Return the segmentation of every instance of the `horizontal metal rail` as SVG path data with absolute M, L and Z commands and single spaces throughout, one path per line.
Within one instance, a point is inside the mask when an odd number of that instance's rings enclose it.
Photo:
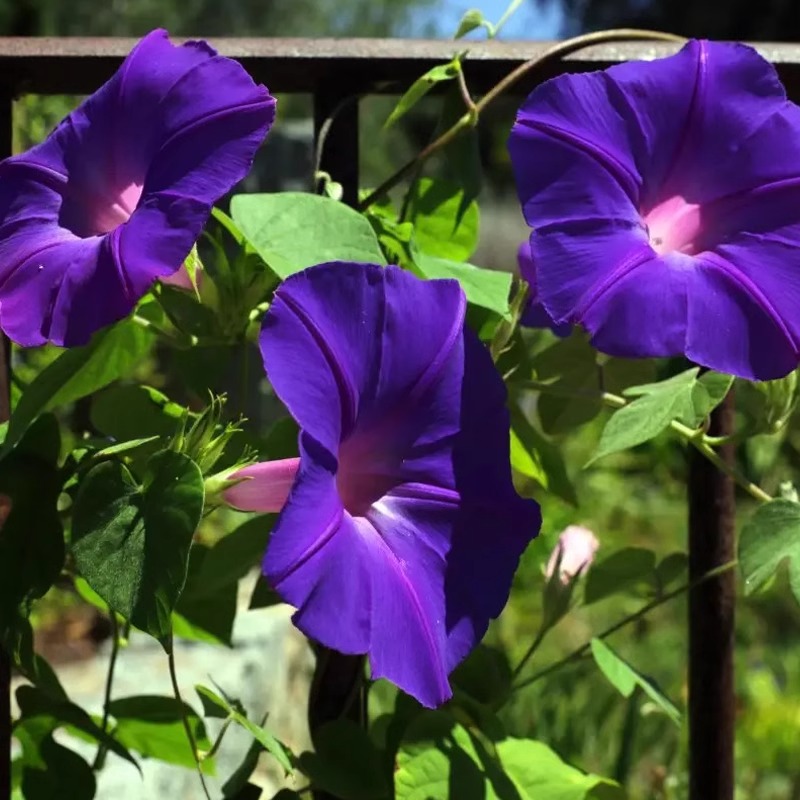
M 440 40 L 213 38 L 209 41 L 224 54 L 238 59 L 256 80 L 267 85 L 272 91 L 292 93 L 313 93 L 338 81 L 341 93 L 397 93 L 430 68 L 451 58 L 459 50 L 468 49 L 464 72 L 474 93 L 483 93 L 521 63 L 544 53 L 554 42 L 534 41 L 457 42 Z M 115 71 L 137 40 L 130 38 L 56 37 L 0 38 L 0 95 L 15 96 L 25 93 L 54 94 L 83 94 L 92 92 Z M 556 64 L 550 64 L 513 87 L 516 94 L 528 92 L 535 83 L 560 72 L 597 69 L 623 61 L 660 57 L 674 52 L 677 46 L 669 43 L 630 42 L 590 46 Z M 775 63 L 791 94 L 800 94 L 800 44 L 760 43 L 754 45 L 765 58 Z

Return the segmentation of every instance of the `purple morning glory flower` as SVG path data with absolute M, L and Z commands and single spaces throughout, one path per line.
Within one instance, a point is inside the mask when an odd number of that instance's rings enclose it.
M 311 268 L 288 278 L 277 292 L 264 323 L 260 343 L 269 381 L 300 427 L 300 458 L 254 466 L 230 477 L 250 477 L 227 492 L 227 501 L 247 510 L 271 511 L 283 507 L 264 560 L 264 573 L 280 595 L 297 608 L 294 623 L 310 637 L 346 654 L 369 654 L 373 677 L 386 677 L 429 707 L 440 704 L 451 696 L 448 675 L 485 634 L 489 621 L 502 611 L 520 555 L 540 528 L 539 506 L 518 496 L 512 485 L 509 460 L 509 423 L 503 383 L 482 343 L 464 324 L 466 301 L 457 281 L 423 281 L 395 267 L 335 262 Z
M 536 274 L 530 249 L 530 243 L 526 240 L 519 245 L 518 252 L 518 262 L 520 273 L 529 286 L 530 295 L 528 304 L 520 319 L 521 325 L 532 328 L 548 328 L 557 336 L 563 338 L 569 336 L 573 326 L 569 323 L 556 324 L 538 299 L 537 283 Z
M 556 77 L 537 88 L 521 106 L 509 143 L 523 213 L 532 230 L 531 243 L 540 302 L 556 322 L 580 323 L 589 331 L 598 350 L 624 357 L 684 355 L 700 365 L 747 378 L 774 379 L 792 371 L 800 359 L 800 108 L 789 102 L 773 67 L 751 48 L 738 44 L 691 41 L 675 56 L 654 61 L 621 64 L 601 72 Z
M 42 144 L 0 163 L 0 327 L 14 341 L 27 347 L 49 342 L 67 346 L 84 344 L 96 330 L 126 316 L 157 278 L 171 275 L 181 267 L 208 218 L 212 205 L 244 177 L 275 116 L 275 101 L 263 86 L 257 86 L 239 64 L 221 56 L 205 42 L 189 42 L 176 48 L 163 30 L 142 38 L 113 77 L 69 115 Z

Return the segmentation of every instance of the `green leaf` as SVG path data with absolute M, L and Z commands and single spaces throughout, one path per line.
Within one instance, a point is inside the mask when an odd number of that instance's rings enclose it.
M 485 19 L 481 11 L 477 9 L 470 9 L 464 13 L 461 19 L 457 30 L 453 39 L 459 39 L 476 29 L 481 27 L 485 28 L 490 37 L 494 35 L 494 28 L 492 24 Z
M 75 752 L 55 742 L 52 735 L 48 735 L 39 744 L 38 753 L 42 766 L 23 765 L 21 785 L 22 795 L 26 800 L 91 800 L 95 797 L 96 783 L 94 773 L 90 765 Z
M 213 594 L 220 588 L 240 580 L 262 561 L 277 515 L 260 515 L 245 522 L 217 542 L 206 555 L 196 581 L 186 585 L 186 592 L 194 594 Z
M 687 389 L 690 390 L 694 387 L 699 371 L 698 367 L 693 367 L 664 380 L 630 387 L 624 390 L 623 394 L 628 397 L 639 397 L 647 395 L 668 395 L 677 393 L 686 394 Z M 687 405 L 687 413 L 692 414 L 689 410 Z
M 447 64 L 435 66 L 414 82 L 411 86 L 401 97 L 384 124 L 384 129 L 388 129 L 403 116 L 437 84 L 455 79 L 461 69 L 460 59 L 457 58 Z
M 479 237 L 479 212 L 477 202 L 466 200 L 464 189 L 451 181 L 420 178 L 415 184 L 409 199 L 408 216 L 414 227 L 414 240 L 419 251 L 428 255 L 459 262 L 467 261 L 476 249 Z
M 569 337 L 559 340 L 535 356 L 533 363 L 537 380 L 549 386 L 540 393 L 537 403 L 538 418 L 545 433 L 555 435 L 569 432 L 595 418 L 603 407 L 600 391 L 600 368 L 597 363 L 597 354 L 582 331 L 576 329 Z
M 389 788 L 386 783 L 379 755 L 366 730 L 351 720 L 340 719 L 325 724 L 315 731 L 314 739 L 315 751 L 301 754 L 299 760 L 300 769 L 309 777 L 315 786 L 342 800 L 380 800 L 389 797 Z
M 507 655 L 503 651 L 481 644 L 453 672 L 450 679 L 453 685 L 465 692 L 473 699 L 485 705 L 499 704 L 506 698 L 510 689 L 512 674 Z
M 270 585 L 264 576 L 259 576 L 252 593 L 249 604 L 248 609 L 252 610 L 269 607 L 282 603 L 282 599 Z
M 488 787 L 481 757 L 472 738 L 467 731 L 445 712 L 424 712 L 411 723 L 397 755 L 394 777 L 396 800 L 495 800 L 498 796 Z
M 694 426 L 699 425 L 722 401 L 727 395 L 734 381 L 734 376 L 708 371 L 699 376 L 693 393 L 694 419 L 690 424 Z
M 241 762 L 222 787 L 223 800 L 244 800 L 248 795 L 249 787 L 253 785 L 248 782 L 258 764 L 263 749 L 258 741 L 254 739 L 245 754 Z M 258 800 L 261 796 L 262 789 L 258 787 L 258 793 L 254 795 L 254 800 Z
M 16 698 L 24 721 L 35 720 L 40 730 L 50 732 L 62 727 L 73 728 L 97 742 L 103 744 L 112 752 L 131 763 L 138 769 L 138 765 L 127 750 L 124 743 L 104 732 L 100 727 L 83 709 L 67 700 L 54 697 L 34 687 L 23 685 L 16 690 Z
M 183 716 L 185 712 L 199 751 L 208 751 L 211 747 L 203 722 L 189 705 L 179 703 L 174 697 L 144 695 L 115 699 L 109 705 L 109 711 L 115 722 L 113 733 L 115 738 L 126 747 L 146 757 L 152 757 L 164 762 L 192 769 L 197 765 L 183 723 Z M 214 759 L 205 759 L 201 762 L 204 773 L 214 775 Z
M 796 599 L 800 602 L 800 504 L 784 499 L 777 499 L 758 507 L 754 514 L 745 522 L 740 535 L 738 556 L 747 594 L 751 594 L 765 584 L 776 572 L 781 563 L 788 559 L 790 587 Z
M 172 436 L 186 410 L 152 387 L 137 385 L 122 385 L 107 389 L 93 398 L 90 417 L 93 426 L 100 432 L 121 442 L 155 436 Z
M 507 738 L 496 743 L 496 757 L 490 754 L 480 741 L 445 712 L 426 712 L 411 723 L 397 755 L 395 778 L 396 800 L 550 800 L 589 800 L 600 787 L 607 789 L 604 797 L 610 800 L 622 800 L 624 793 L 616 784 L 599 777 L 585 774 L 566 764 L 544 744 L 535 741 Z
M 613 413 L 605 427 L 596 450 L 588 464 L 610 454 L 636 446 L 652 439 L 668 428 L 672 420 L 681 420 L 690 425 L 696 424 L 696 414 L 694 402 L 694 393 L 696 385 L 697 367 L 661 383 L 632 387 L 625 391 L 625 395 L 637 397 L 631 403 Z
M 385 260 L 376 236 L 368 220 L 362 215 L 345 205 L 332 199 L 306 193 L 285 192 L 272 194 L 256 194 L 236 195 L 231 200 L 231 213 L 234 220 L 248 240 L 275 274 L 283 278 L 310 266 L 332 261 L 349 261 L 385 264 Z
M 204 686 L 198 684 L 195 689 L 203 705 L 205 715 L 210 717 L 231 719 L 247 731 L 262 748 L 273 755 L 288 775 L 293 770 L 290 750 L 266 729 L 251 722 L 243 712 L 239 703 L 233 703 Z
M 638 585 L 645 584 L 652 589 L 656 581 L 656 557 L 654 552 L 645 548 L 629 547 L 614 552 L 604 559 L 592 565 L 587 573 L 584 596 L 584 603 L 590 604 L 616 594 L 629 591 Z
M 588 800 L 602 786 L 606 791 L 602 796 L 608 800 L 624 800 L 625 794 L 621 787 L 609 780 L 597 776 L 586 774 L 562 761 L 557 754 L 541 742 L 523 739 L 509 738 L 497 744 L 497 755 L 503 770 L 517 791 L 514 799 L 525 800 Z
M 5 633 L 0 630 L 0 641 L 12 658 L 14 665 L 21 675 L 31 682 L 35 688 L 42 691 L 46 696 L 55 701 L 68 701 L 67 696 L 56 674 L 47 661 L 34 651 L 33 631 L 28 617 L 19 615 L 21 610 L 17 610 L 17 618 L 12 622 L 4 619 Z
M 233 626 L 237 608 L 238 583 L 234 581 L 215 586 L 212 592 L 206 591 L 201 578 L 203 567 L 211 549 L 201 544 L 194 544 L 190 551 L 186 583 L 172 614 L 172 627 L 174 637 L 219 644 L 232 645 Z
M 688 557 L 686 553 L 680 552 L 676 552 L 668 555 L 661 560 L 658 565 L 656 570 L 660 589 L 663 590 L 676 581 L 686 575 L 688 568 Z
M 536 429 L 527 419 L 518 404 L 511 400 L 510 407 L 512 424 L 511 439 L 511 462 L 514 469 L 537 483 L 546 491 L 560 498 L 572 506 L 577 505 L 577 498 L 574 487 L 568 476 L 561 449 L 557 447 Z
M 237 607 L 238 582 L 262 561 L 275 519 L 275 515 L 263 515 L 249 520 L 221 539 L 211 548 L 196 544 L 191 548 L 187 579 L 173 615 L 174 636 L 183 638 L 231 645 L 232 630 Z
M 512 277 L 509 273 L 489 270 L 477 267 L 470 264 L 453 261 L 416 252 L 415 257 L 415 266 L 421 276 L 430 279 L 453 279 L 458 280 L 469 303 L 492 311 L 505 318 L 510 314 L 509 299 Z
M 8 634 L 8 627 L 17 616 L 16 609 L 45 594 L 60 574 L 65 558 L 64 537 L 57 504 L 62 485 L 56 463 L 59 446 L 58 429 L 51 426 L 47 417 L 42 417 L 31 426 L 17 449 L 0 462 L 0 587 L 0 640 Z
M 680 724 L 680 712 L 668 698 L 649 680 L 643 676 L 617 654 L 602 640 L 595 638 L 591 642 L 592 654 L 597 665 L 612 685 L 625 697 L 630 697 L 636 687 L 641 688 L 660 709 L 676 724 Z
M 602 375 L 602 385 L 605 391 L 620 394 L 624 393 L 631 387 L 652 382 L 656 375 L 656 362 L 652 359 L 628 359 L 604 356 L 598 357 Z
M 463 190 L 463 205 L 460 213 L 464 212 L 467 204 L 478 197 L 482 188 L 483 176 L 481 145 L 477 126 L 473 125 L 449 142 L 440 153 L 440 157 L 430 165 L 434 176 L 458 184 Z M 439 119 L 434 136 L 440 136 L 450 129 L 464 117 L 467 111 L 461 89 L 454 81 L 445 85 L 441 101 Z
M 131 321 L 124 321 L 96 334 L 89 345 L 66 350 L 34 379 L 24 391 L 12 413 L 6 437 L 0 455 L 4 455 L 18 443 L 29 426 L 39 415 L 50 409 L 66 405 L 95 392 L 128 373 L 149 352 L 154 340 L 152 335 Z
M 196 464 L 185 455 L 169 451 L 162 451 L 149 458 L 142 486 L 137 485 L 128 470 L 121 464 L 110 461 L 95 466 L 83 479 L 75 502 L 73 518 L 73 551 L 78 569 L 90 585 L 110 606 L 136 626 L 152 635 L 168 649 L 171 629 L 170 616 L 186 579 L 188 552 L 203 509 L 204 488 L 202 476 Z

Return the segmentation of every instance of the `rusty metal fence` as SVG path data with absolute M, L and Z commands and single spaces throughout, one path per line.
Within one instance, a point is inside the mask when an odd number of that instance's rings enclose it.
M 359 185 L 359 98 L 371 94 L 400 94 L 430 68 L 450 60 L 465 43 L 420 40 L 231 38 L 212 40 L 222 53 L 240 61 L 257 82 L 265 83 L 273 93 L 305 93 L 313 98 L 315 142 L 321 146 L 318 166 L 343 185 L 345 201 L 355 206 Z M 690 763 L 692 800 L 733 800 L 733 768 L 734 706 L 732 677 L 733 575 L 706 582 L 701 593 L 690 599 Z M 25 94 L 90 94 L 114 73 L 136 41 L 124 38 L 0 38 L 0 159 L 12 153 L 13 100 Z M 733 487 L 707 464 L 692 464 L 690 472 L 690 546 L 700 573 L 728 560 L 733 544 Z M 510 94 L 523 97 L 538 83 L 558 73 L 593 70 L 631 59 L 650 59 L 675 52 L 676 44 L 649 42 L 628 42 L 590 46 L 560 61 L 550 61 L 528 73 L 512 87 Z M 554 42 L 468 42 L 469 53 L 463 65 L 467 84 L 476 96 L 486 92 L 523 63 L 544 54 Z M 759 43 L 756 49 L 776 66 L 791 98 L 800 100 L 800 44 Z M 7 691 L 10 665 L 0 650 L 0 800 L 9 797 L 10 710 Z M 7 342 L 0 349 L 0 419 L 8 419 Z

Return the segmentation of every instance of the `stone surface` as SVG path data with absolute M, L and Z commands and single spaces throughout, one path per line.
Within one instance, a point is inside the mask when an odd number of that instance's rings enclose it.
M 199 683 L 213 688 L 212 680 L 229 695 L 242 701 L 249 718 L 258 722 L 268 712 L 267 727 L 296 753 L 308 748 L 306 713 L 313 658 L 307 643 L 290 623 L 291 609 L 285 606 L 249 611 L 245 610 L 253 582 L 243 580 L 241 609 L 234 624 L 233 648 L 186 641 L 176 641 L 176 665 L 180 688 L 185 701 L 201 714 L 202 708 L 193 687 Z M 142 778 L 130 764 L 111 754 L 98 777 L 97 800 L 205 800 L 196 771 L 141 758 Z M 133 633 L 129 646 L 120 652 L 115 673 L 113 698 L 141 695 L 172 695 L 166 656 L 158 643 L 141 633 Z M 101 714 L 110 642 L 90 661 L 68 664 L 56 670 L 71 699 L 92 714 Z M 221 786 L 240 764 L 253 738 L 245 730 L 231 725 L 216 758 L 217 776 L 207 779 L 213 798 L 221 798 Z M 251 781 L 265 787 L 263 798 L 271 798 L 282 785 L 299 788 L 304 781 L 284 783 L 282 770 L 271 756 L 264 754 Z M 96 748 L 60 732 L 57 739 L 92 761 Z M 206 720 L 209 737 L 213 742 L 222 720 Z

